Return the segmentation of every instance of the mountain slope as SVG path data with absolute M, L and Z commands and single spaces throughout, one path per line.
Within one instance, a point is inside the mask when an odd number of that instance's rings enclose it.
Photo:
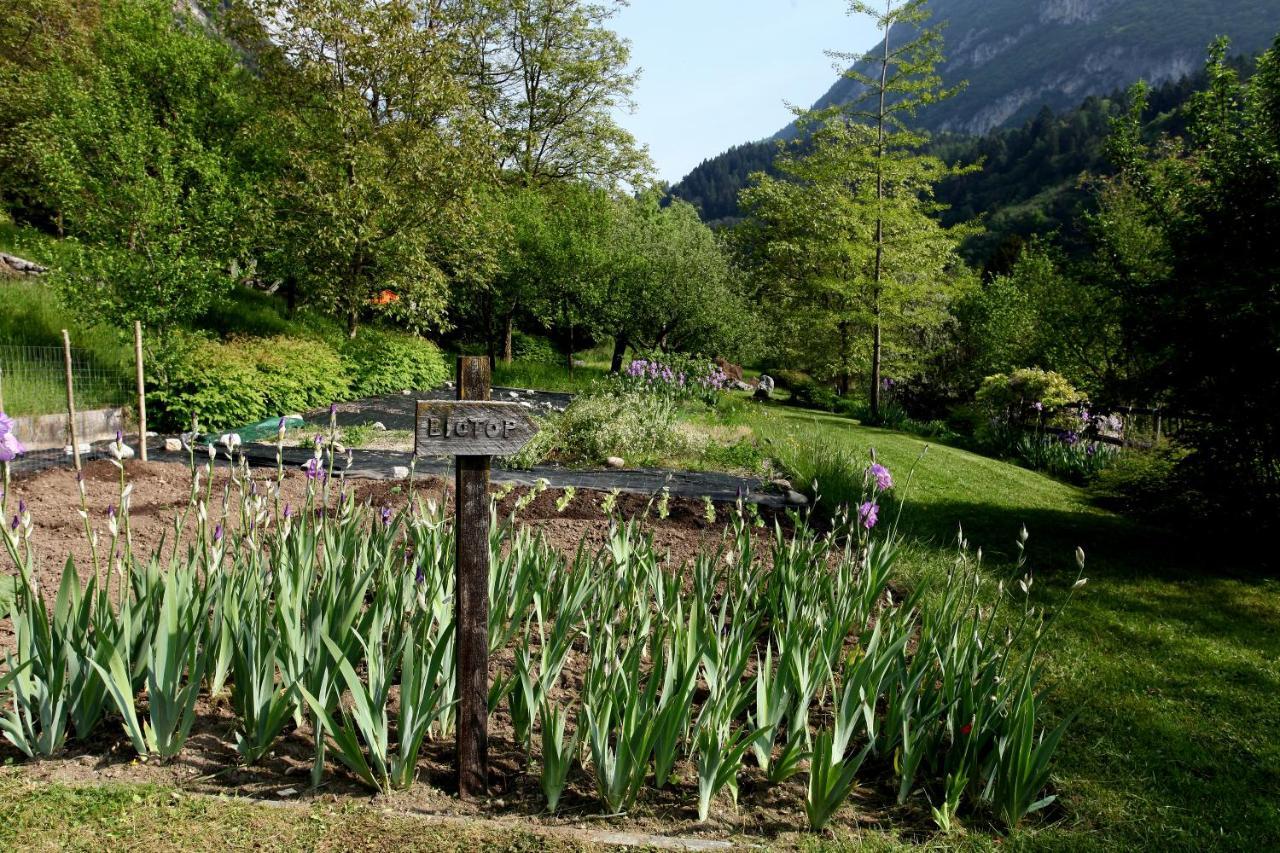
M 967 88 L 956 97 L 921 112 L 920 125 L 931 130 L 977 134 L 1032 117 L 1043 105 L 1058 110 L 1077 104 L 1086 96 L 1110 92 L 1140 79 L 1156 84 L 1183 77 L 1202 66 L 1206 45 L 1219 34 L 1231 38 L 1233 53 L 1253 54 L 1266 48 L 1280 27 L 1280 2 L 1253 0 L 931 0 L 935 23 L 944 24 L 944 62 L 940 70 L 947 85 L 967 80 Z M 859 94 L 860 84 L 842 77 L 814 105 L 820 107 L 849 101 Z M 905 41 L 910 33 L 894 31 L 889 44 Z

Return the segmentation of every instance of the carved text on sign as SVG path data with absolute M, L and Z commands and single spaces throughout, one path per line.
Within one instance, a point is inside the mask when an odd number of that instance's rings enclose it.
M 517 402 L 461 401 L 418 401 L 415 451 L 418 456 L 464 456 L 509 455 L 518 451 L 539 429 L 525 410 Z

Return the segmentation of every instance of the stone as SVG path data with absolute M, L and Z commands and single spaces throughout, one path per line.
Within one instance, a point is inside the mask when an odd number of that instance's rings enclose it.
M 164 440 L 164 449 L 166 452 L 177 453 L 183 451 L 183 445 L 181 439 L 169 437 Z
M 392 479 L 408 479 L 410 472 L 408 466 L 393 466 L 391 475 Z
M 78 447 L 79 453 L 83 456 L 92 452 L 92 445 L 86 442 L 78 442 Z M 64 447 L 64 454 L 67 456 L 72 456 L 74 452 L 72 446 L 69 444 Z
M 753 386 L 746 382 L 738 379 L 737 381 L 733 382 L 731 387 L 735 390 L 749 392 L 754 390 Z
M 524 393 L 528 396 L 533 396 L 537 394 L 536 390 L 532 389 L 526 389 Z
M 514 400 L 518 400 L 521 394 L 517 391 L 513 390 L 507 393 L 509 397 Z
M 522 407 L 531 410 L 533 410 L 535 407 L 533 403 L 526 401 L 521 401 L 520 404 Z
M 609 468 L 619 469 L 624 468 L 626 464 L 623 458 L 615 456 L 610 456 L 604 461 Z
M 372 424 L 372 429 L 376 431 L 386 431 L 387 429 L 386 425 L 382 421 L 377 421 Z
M 775 383 L 772 377 L 766 374 L 762 374 L 756 387 L 755 396 L 759 399 L 770 399 L 775 387 Z
M 770 482 L 770 485 L 774 487 L 781 492 L 785 493 L 793 490 L 793 486 L 789 480 L 784 478 L 776 478 Z
M 786 494 L 786 502 L 791 505 L 804 506 L 809 503 L 809 499 L 805 495 L 790 489 Z
M 730 382 L 740 382 L 743 378 L 743 370 L 741 366 L 732 363 L 723 358 L 717 357 L 715 361 L 716 366 L 722 371 Z

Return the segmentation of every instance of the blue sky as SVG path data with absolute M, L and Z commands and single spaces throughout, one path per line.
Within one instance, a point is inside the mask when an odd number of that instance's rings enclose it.
M 675 183 L 697 164 L 735 144 L 771 136 L 792 118 L 783 101 L 809 106 L 836 80 L 832 62 L 822 51 L 832 49 L 858 52 L 867 49 L 876 37 L 870 21 L 847 16 L 844 0 L 634 0 L 613 19 L 613 28 L 632 43 L 632 63 L 643 72 L 634 96 L 636 112 L 617 116 L 620 122 L 650 149 L 660 177 Z

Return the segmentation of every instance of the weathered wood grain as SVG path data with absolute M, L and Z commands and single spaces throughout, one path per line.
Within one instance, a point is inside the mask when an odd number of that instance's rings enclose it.
M 525 408 L 516 403 L 460 399 L 456 401 L 417 401 L 415 455 L 420 456 L 478 456 L 509 455 L 518 451 L 539 429 Z
M 489 506 L 488 489 L 490 458 L 486 455 L 456 454 L 456 563 L 455 622 L 457 634 L 456 680 L 458 695 L 456 749 L 458 794 L 463 798 L 482 797 L 488 794 L 487 731 L 488 719 L 488 638 Z M 452 405 L 484 407 L 490 393 L 490 372 L 487 358 L 462 356 L 458 360 L 458 396 L 460 401 L 478 401 Z M 418 448 L 421 456 L 423 424 L 423 404 L 419 403 Z

